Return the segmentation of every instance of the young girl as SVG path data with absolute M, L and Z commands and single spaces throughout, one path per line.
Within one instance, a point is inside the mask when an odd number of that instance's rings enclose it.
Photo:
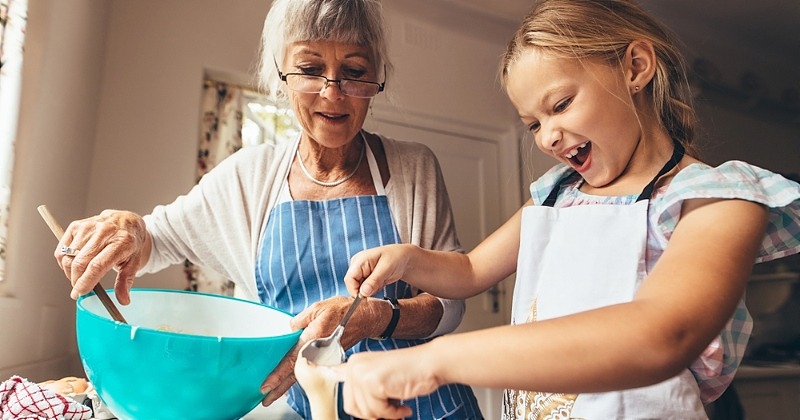
M 512 325 L 443 337 L 412 349 L 354 355 L 336 371 L 344 382 L 345 410 L 361 418 L 401 418 L 411 410 L 392 401 L 424 395 L 445 384 L 460 383 L 505 389 L 503 418 L 656 418 L 705 419 L 703 403 L 715 400 L 730 383 L 741 360 L 753 324 L 742 298 L 754 262 L 762 262 L 800 252 L 800 185 L 762 169 L 735 160 L 713 168 L 693 157 L 694 115 L 682 58 L 664 28 L 630 0 L 542 0 L 529 15 L 509 45 L 502 64 L 502 78 L 507 94 L 541 150 L 561 162 L 531 185 L 532 200 L 468 255 L 431 251 L 410 245 L 391 245 L 356 254 L 345 279 L 351 292 L 369 296 L 399 278 L 434 295 L 462 299 L 482 292 L 516 271 Z

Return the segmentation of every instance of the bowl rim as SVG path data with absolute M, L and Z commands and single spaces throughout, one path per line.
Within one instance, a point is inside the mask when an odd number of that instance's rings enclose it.
M 84 312 L 91 317 L 106 323 L 113 324 L 138 331 L 143 331 L 150 334 L 172 336 L 178 335 L 182 337 L 190 337 L 197 339 L 219 341 L 223 340 L 228 341 L 262 341 L 266 339 L 272 339 L 287 338 L 294 335 L 299 336 L 303 331 L 303 329 L 286 334 L 263 337 L 229 337 L 213 335 L 212 336 L 186 333 L 182 333 L 159 330 L 158 329 L 121 323 L 110 318 L 106 318 L 86 309 L 83 305 L 83 300 L 96 296 L 94 291 L 80 297 L 76 302 L 76 308 L 77 312 Z M 195 296 L 207 296 L 215 298 L 222 298 L 269 308 L 287 315 L 292 319 L 295 315 L 289 312 L 269 305 L 261 303 L 229 296 L 220 295 L 202 292 L 198 292 L 182 290 L 150 288 L 131 288 L 130 293 L 150 292 L 187 294 Z M 114 293 L 114 289 L 106 289 L 106 292 L 110 295 Z M 76 315 L 76 324 L 78 319 Z

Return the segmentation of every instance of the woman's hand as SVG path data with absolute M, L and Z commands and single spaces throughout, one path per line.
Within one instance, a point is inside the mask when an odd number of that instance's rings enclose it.
M 330 336 L 339 324 L 352 303 L 354 299 L 344 296 L 336 296 L 313 304 L 293 318 L 290 323 L 293 330 L 304 329 L 299 341 L 267 378 L 264 382 L 261 389 L 262 393 L 269 393 L 261 403 L 265 406 L 270 405 L 281 396 L 295 383 L 294 368 L 299 350 L 306 342 L 318 338 L 324 338 Z M 386 303 L 376 299 L 370 299 L 360 304 L 348 323 L 341 338 L 341 344 L 345 350 L 350 348 L 365 338 L 378 336 L 382 332 L 391 316 L 391 309 Z
M 114 287 L 117 300 L 124 305 L 130 303 L 130 290 L 136 273 L 149 259 L 151 251 L 151 240 L 142 217 L 134 213 L 126 211 L 105 210 L 100 215 L 73 222 L 69 225 L 54 254 L 60 266 L 73 286 L 71 297 L 75 299 L 90 292 L 106 273 L 113 269 L 118 272 Z M 74 256 L 63 255 L 60 251 L 64 245 L 80 251 Z
M 350 294 L 354 296 L 358 293 L 365 297 L 372 296 L 376 291 L 380 290 L 388 284 L 398 281 L 406 272 L 411 255 L 419 247 L 405 244 L 395 244 L 370 249 L 359 252 L 351 258 L 349 268 L 344 277 L 344 281 Z
M 381 352 L 368 352 L 355 354 L 350 357 L 347 363 L 330 367 L 339 375 L 339 380 L 344 382 L 343 393 L 344 411 L 358 418 L 381 418 L 392 419 L 405 418 L 413 414 L 410 407 L 396 404 L 397 402 L 429 394 L 442 385 L 443 381 L 435 374 L 436 370 L 427 358 L 431 352 L 426 350 L 427 345 L 419 345 L 411 348 Z

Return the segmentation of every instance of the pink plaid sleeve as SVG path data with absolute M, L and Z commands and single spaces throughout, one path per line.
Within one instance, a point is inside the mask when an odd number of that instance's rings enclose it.
M 784 257 L 800 252 L 800 185 L 779 175 L 743 162 L 731 161 L 714 168 L 703 165 L 690 165 L 675 176 L 664 195 L 660 197 L 653 212 L 658 227 L 663 236 L 656 240 L 667 242 L 680 218 L 681 204 L 686 200 L 696 198 L 744 199 L 765 205 L 769 209 L 768 225 L 755 263 Z M 689 367 L 700 387 L 702 401 L 706 403 L 716 400 L 732 382 L 744 355 L 753 327 L 753 322 L 742 299 L 730 321 L 702 355 Z
M 753 327 L 753 321 L 746 308 L 743 300 L 741 300 L 734 315 L 720 334 L 690 366 L 689 368 L 697 381 L 703 403 L 705 404 L 715 401 L 727 388 L 733 380 L 744 355 Z

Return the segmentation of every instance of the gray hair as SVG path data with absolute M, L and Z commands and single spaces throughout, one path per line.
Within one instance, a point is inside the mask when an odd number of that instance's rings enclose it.
M 379 0 L 274 0 L 270 10 L 265 20 L 262 36 L 258 74 L 258 87 L 274 101 L 285 99 L 285 93 L 274 64 L 283 62 L 286 47 L 294 42 L 313 41 L 330 41 L 354 44 L 370 47 L 373 54 L 376 74 L 388 76 L 393 69 L 387 54 L 387 39 L 382 5 Z

